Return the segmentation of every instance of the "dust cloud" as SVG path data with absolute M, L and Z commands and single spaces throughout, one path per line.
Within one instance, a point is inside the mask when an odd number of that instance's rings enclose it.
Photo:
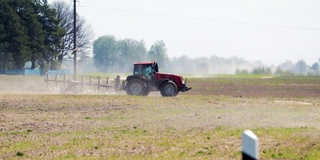
M 244 70 L 250 72 L 255 68 L 266 66 L 261 62 L 250 62 L 240 58 L 235 57 L 227 58 L 223 58 L 212 56 L 209 58 L 198 58 L 192 59 L 185 56 L 181 56 L 183 57 L 169 59 L 168 62 L 158 63 L 160 72 L 163 72 L 179 74 L 188 74 L 197 75 L 197 77 L 204 75 L 223 74 L 234 74 L 238 70 Z M 129 61 L 122 64 L 118 64 L 115 62 L 113 66 L 108 68 L 107 66 L 97 67 L 94 63 L 93 58 L 89 58 L 86 62 L 78 63 L 77 68 L 77 73 L 82 74 L 102 72 L 105 73 L 125 73 L 130 74 L 133 69 L 133 65 L 134 61 Z M 72 70 L 73 70 L 73 62 L 64 62 L 62 68 L 66 68 Z M 144 61 L 152 61 L 150 60 L 141 60 Z

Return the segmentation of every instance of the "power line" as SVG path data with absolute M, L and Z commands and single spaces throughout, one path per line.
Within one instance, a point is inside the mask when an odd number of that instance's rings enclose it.
M 320 31 L 320 28 L 306 27 L 288 26 L 272 24 L 268 24 L 258 23 L 248 22 L 234 21 L 228 20 L 214 19 L 208 18 L 192 17 L 182 16 L 172 15 L 157 13 L 148 12 L 138 11 L 129 10 L 119 9 L 108 8 L 102 7 L 84 6 L 83 5 L 79 7 L 88 8 L 104 10 L 107 10 L 117 12 L 132 13 L 144 15 L 158 16 L 165 17 L 181 19 L 192 20 L 200 21 L 215 22 L 225 23 L 236 24 L 250 25 L 267 27 L 278 28 L 296 29 L 303 30 L 309 30 Z
M 276 13 L 287 14 L 304 15 L 315 16 L 319 16 L 318 14 L 310 13 L 294 12 L 288 11 L 274 10 L 258 9 L 254 8 L 240 7 L 224 5 L 208 3 L 200 2 L 187 1 L 177 0 L 171 0 L 169 1 L 174 1 L 179 3 L 190 4 L 200 5 L 209 6 L 219 7 L 224 8 L 228 8 L 237 9 L 253 11 L 262 12 L 271 12 Z

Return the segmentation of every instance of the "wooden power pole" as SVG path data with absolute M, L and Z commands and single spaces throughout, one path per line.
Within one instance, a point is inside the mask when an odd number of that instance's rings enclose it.
M 74 56 L 73 60 L 74 60 L 73 80 L 76 80 L 77 78 L 77 67 L 76 63 L 77 55 L 77 40 L 76 35 L 77 37 L 76 32 L 77 30 L 76 23 L 77 25 L 76 20 L 76 0 L 74 0 L 74 36 L 73 34 L 74 38 L 74 48 L 73 52 Z

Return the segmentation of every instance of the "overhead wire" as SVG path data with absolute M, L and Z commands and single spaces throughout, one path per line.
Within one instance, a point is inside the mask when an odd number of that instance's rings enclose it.
M 237 21 L 227 20 L 208 18 L 194 17 L 182 16 L 166 14 L 150 12 L 141 11 L 118 9 L 103 7 L 81 5 L 78 7 L 87 8 L 96 9 L 112 11 L 115 12 L 132 13 L 144 15 L 157 16 L 172 18 L 201 21 L 214 22 L 224 23 L 235 24 L 251 25 L 255 26 L 259 26 L 277 28 L 297 29 L 302 30 L 307 30 L 320 31 L 320 28 L 310 27 L 287 26 L 283 25 L 269 24 L 259 23 L 247 22 Z M 274 12 L 290 14 L 294 14 L 311 15 L 315 15 L 313 14 L 293 12 L 277 11 L 271 11 Z M 249 10 L 260 11 L 265 11 L 267 10 L 252 9 L 248 8 L 236 7 L 236 8 Z M 223 6 L 226 7 L 233 8 L 235 7 L 227 6 Z M 190 3 L 186 1 L 185 1 L 182 2 L 185 3 Z M 179 0 L 172 0 L 175 1 L 181 1 Z M 191 3 L 193 3 L 193 2 L 189 2 Z
M 224 5 L 209 3 L 202 2 L 196 1 L 198 2 L 190 1 L 175 0 L 171 0 L 169 1 L 174 1 L 180 3 L 189 4 L 202 5 L 207 6 L 211 6 L 225 8 L 238 9 L 251 11 L 264 12 L 269 12 L 285 14 L 289 14 L 304 15 L 315 16 L 319 16 L 319 14 L 311 13 L 295 12 L 289 11 L 273 10 L 268 10 L 260 8 L 259 9 L 255 8 L 240 7 Z

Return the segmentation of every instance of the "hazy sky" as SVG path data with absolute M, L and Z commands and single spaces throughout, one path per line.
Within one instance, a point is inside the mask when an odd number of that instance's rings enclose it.
M 295 63 L 303 58 L 310 66 L 320 58 L 320 0 L 111 0 L 78 0 L 77 10 L 80 15 L 84 17 L 94 30 L 96 38 L 105 35 L 112 35 L 119 39 L 131 38 L 137 40 L 145 40 L 147 48 L 158 40 L 163 40 L 166 44 L 169 57 L 178 57 L 186 54 L 189 58 L 201 57 L 209 57 L 212 55 L 227 58 L 234 56 L 251 61 L 259 60 L 269 65 L 273 64 L 277 65 L 289 59 Z M 73 5 L 73 0 L 64 0 L 68 4 Z M 48 0 L 51 2 L 55 0 Z

